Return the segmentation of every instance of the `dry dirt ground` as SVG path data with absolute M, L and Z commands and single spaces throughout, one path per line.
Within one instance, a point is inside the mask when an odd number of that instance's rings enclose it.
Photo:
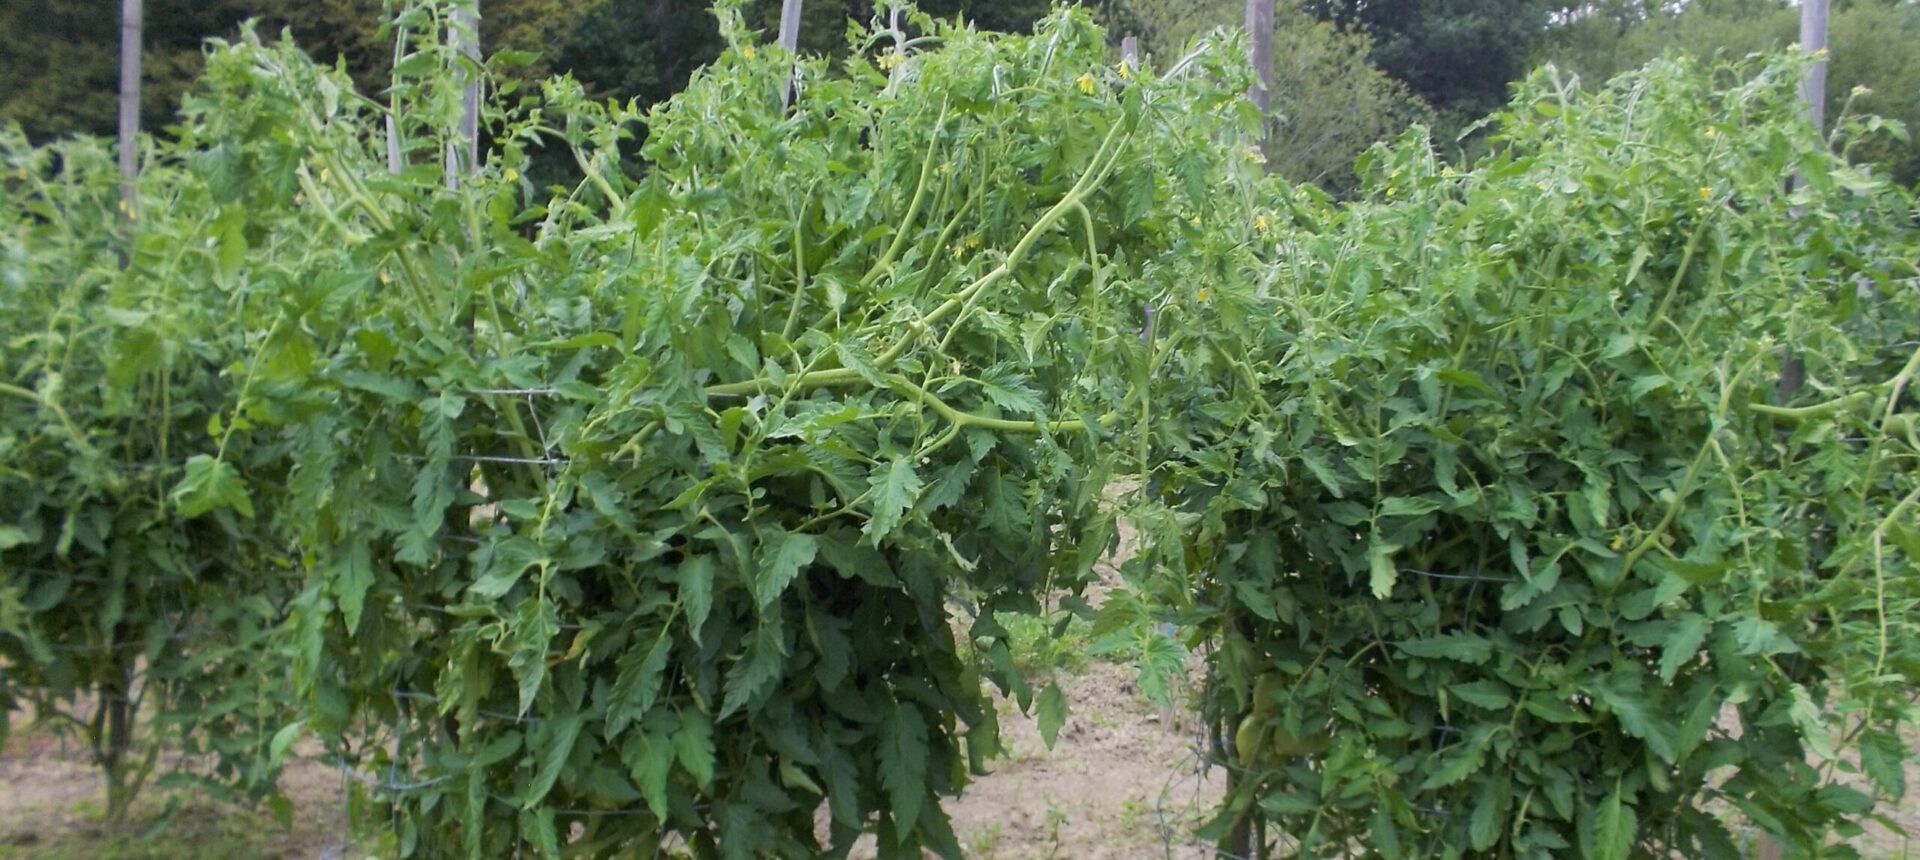
M 948 807 L 969 860 L 1204 858 L 1208 854 L 1190 835 L 1219 793 L 1219 783 L 1201 776 L 1193 726 L 1168 726 L 1167 716 L 1136 693 L 1131 669 L 1097 661 L 1062 683 L 1072 711 L 1053 751 L 1046 749 L 1033 722 L 1005 704 L 1001 717 L 1007 755 Z M 269 816 L 184 796 L 164 835 L 150 839 L 112 838 L 102 823 L 102 788 L 81 747 L 21 724 L 0 756 L 0 858 L 163 860 L 210 857 L 220 860 L 357 860 L 377 854 L 363 827 L 357 841 L 344 817 L 342 775 L 318 760 L 304 759 L 289 765 L 282 784 L 296 806 L 292 829 L 283 828 Z M 161 811 L 163 791 L 138 811 L 150 817 Z M 871 858 L 871 850 L 861 845 L 854 856 Z
M 1001 723 L 1009 753 L 947 808 L 969 860 L 1116 860 L 1121 857 L 1202 860 L 1210 854 L 1192 835 L 1221 791 L 1220 776 L 1201 773 L 1197 730 L 1188 718 L 1174 720 L 1136 693 L 1131 668 L 1095 661 L 1062 683 L 1072 710 L 1055 749 L 1046 750 L 1032 721 L 1003 705 Z M 289 829 L 263 812 L 238 810 L 176 792 L 172 827 L 149 839 L 112 837 L 101 823 L 101 786 L 81 749 L 46 732 L 18 725 L 0 756 L 0 860 L 179 860 L 210 857 L 219 860 L 360 860 L 377 856 L 378 825 L 349 828 L 343 806 L 343 775 L 316 760 L 304 759 L 291 764 L 282 782 L 296 809 Z M 1855 843 L 1868 858 L 1920 857 L 1920 845 L 1877 829 Z M 1895 815 L 1911 831 L 1920 833 L 1920 797 L 1911 796 Z M 169 793 L 152 791 L 141 816 L 159 813 Z M 1917 755 L 1907 778 L 1920 796 L 1920 759 Z M 871 860 L 871 847 L 859 846 L 854 857 Z

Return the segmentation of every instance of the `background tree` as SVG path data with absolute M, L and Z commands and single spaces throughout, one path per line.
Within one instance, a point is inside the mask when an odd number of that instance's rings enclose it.
M 1578 14 L 1554 28 L 1540 46 L 1538 57 L 1576 72 L 1592 86 L 1668 52 L 1676 52 L 1704 58 L 1719 54 L 1736 57 L 1755 52 L 1782 49 L 1798 37 L 1798 10 L 1781 0 L 1695 0 L 1677 9 L 1657 9 L 1629 21 L 1592 13 Z M 1834 9 L 1829 32 L 1830 63 L 1826 88 L 1829 126 L 1867 113 L 1898 120 L 1910 129 L 1920 124 L 1920 4 L 1898 0 L 1857 0 Z M 1909 185 L 1920 178 L 1920 148 L 1892 133 L 1865 139 L 1849 153 L 1856 160 L 1883 164 L 1900 183 Z
M 1273 92 L 1269 131 L 1263 151 L 1270 169 L 1294 181 L 1317 183 L 1337 191 L 1353 188 L 1355 157 L 1372 144 L 1392 137 L 1413 123 L 1433 120 L 1433 111 L 1405 85 L 1369 62 L 1373 41 L 1364 33 L 1316 19 L 1298 0 L 1279 3 L 1275 11 Z M 1173 57 L 1191 38 L 1211 28 L 1238 26 L 1242 4 L 1236 0 L 1169 0 L 1155 3 L 1139 2 L 1132 9 L 1145 27 L 1148 51 L 1164 58 Z
M 1536 46 L 1548 30 L 1554 5 L 1546 0 L 1305 0 L 1303 8 L 1319 19 L 1367 34 L 1372 40 L 1369 57 L 1374 65 L 1403 84 L 1439 112 L 1444 127 L 1452 128 L 1481 117 L 1506 102 L 1509 83 L 1525 75 Z

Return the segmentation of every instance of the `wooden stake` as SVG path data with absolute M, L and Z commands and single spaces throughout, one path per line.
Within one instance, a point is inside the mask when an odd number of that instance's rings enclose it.
M 778 38 L 778 45 L 790 54 L 796 53 L 802 5 L 802 0 L 783 0 Z M 783 113 L 791 103 L 797 83 L 797 65 L 791 71 L 781 90 L 781 105 Z
M 390 95 L 387 115 L 385 117 L 385 134 L 386 152 L 389 172 L 396 175 L 402 172 L 403 162 L 397 122 L 397 113 L 399 109 L 399 99 L 397 95 Z M 397 34 L 394 61 L 396 68 L 404 57 L 407 41 L 407 31 L 402 27 Z
M 1824 134 L 1824 108 L 1827 68 L 1827 41 L 1829 0 L 1801 0 L 1800 46 L 1815 58 L 1802 83 L 1802 93 L 1807 119 Z
M 1249 39 L 1249 57 L 1257 76 L 1257 83 L 1249 92 L 1250 97 L 1259 109 L 1264 120 L 1271 107 L 1271 92 L 1273 79 L 1272 42 L 1274 27 L 1274 0 L 1247 0 L 1245 8 L 1245 26 Z
M 783 0 L 778 39 L 778 45 L 790 52 L 797 52 L 797 45 L 799 26 L 802 9 L 802 0 Z
M 463 110 L 458 130 L 459 138 L 447 144 L 445 158 L 445 180 L 450 191 L 458 187 L 459 177 L 477 170 L 479 153 L 479 78 L 463 67 L 457 73 L 457 79 L 463 82 Z M 479 31 L 480 19 L 480 0 L 467 0 L 454 10 L 450 38 L 454 49 L 477 65 L 480 59 Z
M 139 126 L 143 23 L 142 0 L 123 0 L 122 7 L 119 92 L 118 99 L 118 164 L 123 181 L 122 190 L 123 217 L 132 220 L 137 202 L 137 137 Z

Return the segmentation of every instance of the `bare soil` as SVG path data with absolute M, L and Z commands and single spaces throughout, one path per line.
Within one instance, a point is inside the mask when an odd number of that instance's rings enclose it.
M 969 860 L 1117 860 L 1121 858 L 1205 859 L 1211 852 L 1193 836 L 1223 789 L 1221 773 L 1202 770 L 1201 731 L 1183 711 L 1163 712 L 1136 692 L 1132 668 L 1096 661 L 1077 674 L 1060 678 L 1072 712 L 1053 750 L 1046 749 L 1033 721 L 1001 702 L 1001 723 L 1007 754 L 947 807 Z M 343 774 L 311 757 L 291 762 L 282 783 L 295 808 L 291 827 L 283 827 L 264 811 L 239 809 L 184 794 L 153 790 L 135 818 L 152 819 L 171 801 L 179 804 L 164 835 L 143 839 L 114 834 L 102 822 L 102 786 L 82 747 L 20 722 L 17 714 L 14 734 L 0 754 L 0 860 L 69 860 L 169 860 L 210 857 L 226 860 L 361 860 L 379 855 L 368 838 L 382 831 L 377 821 L 348 827 Z M 1852 843 L 1868 858 L 1910 858 L 1920 846 L 1876 824 Z M 1920 754 L 1908 765 L 1909 799 L 1888 817 L 1920 834 Z M 854 857 L 872 860 L 871 845 L 861 845 Z M 1766 856 L 1764 846 L 1754 844 L 1755 856 Z

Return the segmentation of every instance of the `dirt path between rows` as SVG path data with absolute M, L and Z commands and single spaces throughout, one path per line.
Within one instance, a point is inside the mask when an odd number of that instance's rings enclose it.
M 1189 714 L 1162 712 L 1136 692 L 1132 668 L 1095 660 L 1076 674 L 1060 676 L 1071 710 L 1055 749 L 1046 749 L 1033 721 L 1002 702 L 1001 723 L 1007 754 L 947 807 L 968 860 L 1118 860 L 1123 857 L 1204 860 L 1212 853 L 1191 835 L 1206 820 L 1223 787 L 1221 773 L 1202 773 L 1199 731 Z M 211 856 L 223 860 L 358 860 L 379 856 L 377 844 L 355 843 L 347 825 L 343 774 L 311 757 L 292 762 L 283 776 L 283 787 L 295 805 L 291 828 L 282 827 L 263 812 L 237 810 L 183 793 L 171 828 L 158 838 L 130 843 L 110 839 L 101 822 L 101 786 L 82 749 L 41 730 L 17 731 L 0 755 L 0 860 L 181 860 Z M 1868 859 L 1911 857 L 1915 843 L 1875 825 L 1852 842 Z M 1920 833 L 1920 755 L 1908 767 L 1909 799 L 1889 816 Z M 151 815 L 169 794 L 155 790 L 148 799 Z M 872 860 L 871 846 L 862 845 L 853 856 Z M 377 824 L 360 831 L 379 833 Z

